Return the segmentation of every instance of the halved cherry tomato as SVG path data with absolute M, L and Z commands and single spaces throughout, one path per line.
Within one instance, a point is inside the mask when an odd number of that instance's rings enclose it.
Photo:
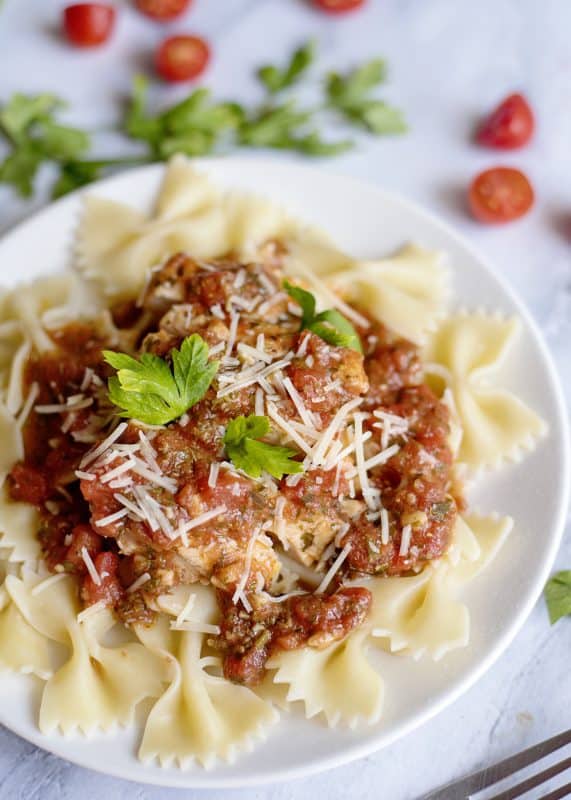
M 484 223 L 503 223 L 511 221 L 523 216 L 532 206 L 534 202 L 534 191 L 527 177 L 519 170 L 507 167 L 497 167 L 485 171 L 478 175 L 472 183 L 469 192 L 469 203 L 474 217 Z
M 189 7 L 191 0 L 136 0 L 135 5 L 140 12 L 157 21 L 166 21 L 171 20 L 179 16 Z
M 365 4 L 366 0 L 312 0 L 313 4 L 320 9 L 328 13 L 336 14 L 340 14 L 360 8 Z
M 502 101 L 498 107 L 483 121 L 476 134 L 476 141 L 480 144 L 495 148 L 508 149 L 514 149 L 524 146 L 532 137 L 535 126 L 534 114 L 526 99 L 520 94 L 512 94 Z
M 110 36 L 114 26 L 116 14 L 115 10 L 112 6 L 101 3 L 78 3 L 65 7 L 63 14 L 63 22 L 65 33 L 69 41 L 79 47 L 91 47 L 103 44 Z
M 204 70 L 210 58 L 210 51 L 206 42 L 201 37 L 185 35 L 177 35 L 166 39 L 160 46 L 155 57 L 157 71 L 167 81 L 174 82 L 191 80 L 199 76 Z

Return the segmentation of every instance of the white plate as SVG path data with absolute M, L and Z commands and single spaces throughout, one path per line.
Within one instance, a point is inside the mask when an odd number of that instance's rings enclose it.
M 371 185 L 282 162 L 232 158 L 199 162 L 221 184 L 260 192 L 285 205 L 291 212 L 329 232 L 340 246 L 358 257 L 378 257 L 409 241 L 449 252 L 453 268 L 454 304 L 519 314 L 525 329 L 503 379 L 506 384 L 550 423 L 550 434 L 526 460 L 484 477 L 469 496 L 472 508 L 511 514 L 516 522 L 514 531 L 490 568 L 470 586 L 467 601 L 472 617 L 470 647 L 450 654 L 440 663 L 379 654 L 378 662 L 386 683 L 386 709 L 380 724 L 355 731 L 327 728 L 320 719 L 305 720 L 301 711 L 284 716 L 267 741 L 231 765 L 222 764 L 207 772 L 198 767 L 185 771 L 140 764 L 135 755 L 140 732 L 133 729 L 91 739 L 41 736 L 36 723 L 40 683 L 27 676 L 3 676 L 0 685 L 0 722 L 39 746 L 75 763 L 117 776 L 143 782 L 184 787 L 236 787 L 305 775 L 350 761 L 385 746 L 408 733 L 459 697 L 490 667 L 515 636 L 537 600 L 548 576 L 562 535 L 569 481 L 566 418 L 562 397 L 549 354 L 531 317 L 512 292 L 459 236 L 425 211 Z M 8 285 L 69 266 L 73 236 L 80 209 L 79 193 L 54 204 L 12 232 L 0 244 L 0 259 L 3 279 Z M 88 190 L 142 208 L 150 208 L 164 170 L 161 165 L 131 171 L 93 186 Z

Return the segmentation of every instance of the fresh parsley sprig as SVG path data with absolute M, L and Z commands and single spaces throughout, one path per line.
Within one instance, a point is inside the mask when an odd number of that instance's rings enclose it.
M 176 153 L 182 153 L 188 156 L 199 156 L 211 153 L 225 133 L 237 128 L 246 113 L 239 104 L 227 102 L 214 103 L 211 99 L 211 91 L 205 88 L 197 88 L 185 99 L 162 112 L 154 115 L 149 114 L 147 110 L 149 85 L 147 79 L 140 75 L 135 77 L 133 85 L 133 94 L 124 122 L 124 130 L 132 138 L 146 142 L 149 148 L 151 157 L 156 160 L 166 159 Z
M 571 615 L 571 570 L 565 570 L 557 573 L 548 581 L 545 590 L 545 594 L 549 618 L 552 625 L 564 616 Z
M 303 107 L 290 95 L 282 100 L 282 94 L 305 79 L 317 55 L 314 42 L 307 42 L 295 50 L 285 67 L 265 65 L 256 72 L 266 94 L 262 104 L 247 108 L 238 103 L 214 101 L 207 87 L 197 88 L 181 101 L 159 112 L 150 112 L 148 102 L 149 84 L 146 78 L 138 75 L 134 80 L 131 98 L 119 127 L 127 137 L 142 144 L 142 155 L 123 158 L 87 158 L 92 145 L 90 133 L 61 124 L 59 114 L 66 104 L 50 93 L 28 96 L 16 94 L 0 108 L 0 137 L 7 145 L 8 153 L 0 164 L 0 181 L 9 184 L 21 195 L 27 197 L 33 193 L 35 177 L 42 163 L 56 164 L 57 174 L 52 195 L 58 197 L 98 179 L 107 170 L 129 165 L 165 160 L 177 152 L 191 157 L 226 151 L 232 147 L 265 148 L 295 151 L 313 157 L 335 156 L 355 146 L 351 139 L 329 140 L 322 130 L 332 112 L 340 116 L 350 125 L 377 135 L 404 132 L 405 126 L 400 112 L 375 97 L 373 92 L 385 79 L 384 61 L 369 61 L 344 75 L 333 73 L 320 86 L 326 97 L 310 107 Z
M 179 350 L 175 348 L 171 351 L 172 367 L 167 361 L 153 354 L 145 353 L 138 360 L 127 354 L 110 351 L 103 351 L 104 360 L 117 370 L 117 374 L 108 380 L 109 399 L 120 409 L 120 416 L 132 418 L 148 424 L 161 425 L 175 420 L 204 397 L 217 371 L 219 362 L 208 360 L 208 346 L 198 334 L 192 334 L 183 341 Z
M 290 58 L 286 67 L 282 69 L 273 65 L 264 65 L 257 70 L 257 76 L 269 93 L 274 94 L 289 88 L 298 82 L 305 74 L 311 65 L 315 61 L 316 53 L 316 43 L 312 40 L 310 40 L 295 50 Z
M 60 99 L 50 94 L 43 94 L 30 96 L 15 94 L 3 107 L 0 113 L 0 132 L 12 150 L 0 166 L 0 181 L 10 184 L 24 197 L 31 196 L 36 173 L 43 162 L 65 163 L 79 157 L 89 149 L 91 139 L 85 132 L 58 123 L 55 114 L 65 106 Z
M 300 305 L 302 312 L 301 330 L 306 329 L 314 333 L 328 343 L 334 346 L 350 348 L 357 351 L 362 352 L 360 339 L 353 325 L 336 309 L 329 309 L 316 314 L 316 301 L 314 295 L 301 287 L 292 285 L 289 281 L 284 281 L 284 287 L 290 297 Z
M 401 111 L 370 95 L 370 93 L 386 80 L 386 63 L 381 59 L 375 59 L 364 64 L 343 75 L 336 73 L 330 73 L 326 80 L 325 89 L 329 107 L 339 112 L 350 122 L 360 126 L 377 135 L 399 134 L 405 132 L 407 128 Z
M 281 479 L 284 474 L 296 474 L 304 471 L 302 464 L 292 458 L 297 454 L 295 450 L 281 446 L 270 444 L 260 440 L 270 431 L 270 422 L 266 416 L 249 415 L 236 417 L 228 424 L 224 437 L 224 443 L 229 457 L 234 465 L 253 478 L 259 478 L 264 470 L 277 479 Z

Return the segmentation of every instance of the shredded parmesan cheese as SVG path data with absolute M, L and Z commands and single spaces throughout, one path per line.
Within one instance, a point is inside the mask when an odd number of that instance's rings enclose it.
M 128 513 L 127 507 L 120 510 L 114 513 L 99 519 L 95 523 L 96 526 L 101 527 L 105 527 L 121 519 L 126 516 Z
M 208 481 L 208 486 L 211 488 L 215 488 L 217 484 L 218 477 L 220 468 L 220 464 L 217 462 L 213 462 L 210 466 L 209 476 Z
M 249 576 L 252 563 L 253 553 L 255 545 L 261 532 L 260 527 L 253 532 L 247 545 L 244 568 L 236 587 L 235 591 L 232 597 L 232 601 L 235 605 L 240 601 L 248 613 L 252 611 L 252 607 L 246 595 L 245 590 Z
M 200 515 L 187 522 L 180 525 L 177 534 L 182 536 L 182 533 L 186 533 L 192 529 L 205 523 L 210 521 L 221 514 L 225 513 L 227 509 L 225 505 L 220 505 L 211 510 Z
M 145 572 L 139 576 L 126 590 L 127 594 L 133 593 L 143 586 L 151 579 L 151 575 L 147 572 Z
M 387 509 L 383 508 L 381 510 L 381 541 L 383 545 L 387 545 L 389 542 L 389 520 L 388 513 Z
M 196 593 L 190 593 L 185 604 L 176 619 L 176 625 L 179 626 L 185 621 L 186 621 L 190 612 L 194 606 L 196 599 Z
M 405 525 L 402 530 L 401 538 L 401 542 L 399 552 L 399 556 L 403 557 L 407 555 L 409 551 L 411 539 L 412 529 L 411 525 Z
M 227 357 L 231 355 L 235 343 L 238 327 L 240 316 L 238 313 L 232 313 L 231 318 L 229 332 L 229 337 L 227 342 L 225 354 Z
M 348 556 L 351 549 L 351 544 L 347 543 L 343 548 L 329 569 L 321 582 L 315 591 L 315 594 L 322 594 L 326 589 Z
M 81 555 L 90 576 L 93 581 L 97 586 L 101 585 L 101 578 L 87 549 L 84 545 L 81 549 Z
M 312 450 L 312 460 L 315 465 L 319 465 L 325 463 L 325 455 L 334 438 L 348 414 L 360 405 L 362 401 L 361 397 L 346 403 L 337 411 L 333 419 L 320 438 Z
M 295 430 L 278 412 L 274 404 L 268 401 L 267 406 L 267 413 L 274 422 L 287 433 L 290 438 L 307 454 L 311 453 L 311 449 L 303 439 Z
M 83 458 L 80 463 L 80 468 L 83 468 L 94 461 L 108 450 L 115 441 L 117 441 L 127 428 L 127 422 L 121 422 L 109 436 L 105 439 L 93 450 L 88 452 Z

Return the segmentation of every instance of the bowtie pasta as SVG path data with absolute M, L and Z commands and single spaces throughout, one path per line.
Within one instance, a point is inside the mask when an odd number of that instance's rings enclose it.
M 135 710 L 144 700 L 146 713 L 138 757 L 166 766 L 211 765 L 253 748 L 290 708 L 339 726 L 382 724 L 385 692 L 381 658 L 440 659 L 469 643 L 470 615 L 464 591 L 490 564 L 514 526 L 511 517 L 468 511 L 462 478 L 522 457 L 547 430 L 539 416 L 502 386 L 502 366 L 516 345 L 518 321 L 478 312 L 449 312 L 449 272 L 444 256 L 412 245 L 379 260 L 359 261 L 338 250 L 328 238 L 266 199 L 221 189 L 178 156 L 169 164 L 153 210 L 148 214 L 93 194 L 86 197 L 76 239 L 74 270 L 5 293 L 0 301 L 0 476 L 0 666 L 44 682 L 37 720 L 42 733 L 88 735 L 135 723 Z

